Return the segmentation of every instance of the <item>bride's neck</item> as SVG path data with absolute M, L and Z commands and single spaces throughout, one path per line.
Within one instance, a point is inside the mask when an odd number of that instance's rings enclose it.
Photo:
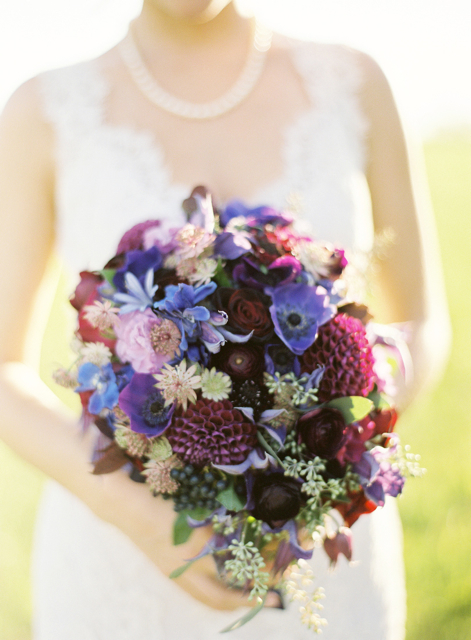
M 193 55 L 203 51 L 220 50 L 235 50 L 242 45 L 247 42 L 251 28 L 249 20 L 239 14 L 232 1 L 225 5 L 223 9 L 212 15 L 210 6 L 207 12 L 193 17 L 180 17 L 166 12 L 151 0 L 144 0 L 142 12 L 133 22 L 132 29 L 143 49 L 154 54 L 187 55 Z

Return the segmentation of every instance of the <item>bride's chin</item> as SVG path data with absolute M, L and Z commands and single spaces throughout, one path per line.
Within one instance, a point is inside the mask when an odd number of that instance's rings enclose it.
M 202 24 L 211 20 L 219 14 L 232 0 L 145 0 L 145 3 L 152 6 L 168 16 L 175 19 L 180 19 Z

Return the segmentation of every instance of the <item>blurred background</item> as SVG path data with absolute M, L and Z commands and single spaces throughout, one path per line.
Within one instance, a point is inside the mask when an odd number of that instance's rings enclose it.
M 441 383 L 403 416 L 399 429 L 403 441 L 422 453 L 422 463 L 429 471 L 422 480 L 410 481 L 399 504 L 403 521 L 409 609 L 407 640 L 471 640 L 471 440 L 470 397 L 471 363 L 471 249 L 471 37 L 471 3 L 459 0 L 244 0 L 244 6 L 250 4 L 270 27 L 295 37 L 348 44 L 371 54 L 382 66 L 393 88 L 408 134 L 418 150 L 422 150 L 436 219 L 455 339 L 448 366 Z M 0 7 L 0 108 L 19 83 L 48 68 L 62 66 L 100 54 L 124 36 L 129 21 L 139 10 L 140 0 L 3 0 Z M 0 640 L 29 640 L 31 607 L 29 570 L 35 513 L 44 478 L 0 445 Z M 46 381 L 50 380 L 53 362 L 65 361 L 61 345 L 66 344 L 71 331 L 62 321 L 68 293 L 61 281 L 47 327 L 42 352 L 41 374 Z

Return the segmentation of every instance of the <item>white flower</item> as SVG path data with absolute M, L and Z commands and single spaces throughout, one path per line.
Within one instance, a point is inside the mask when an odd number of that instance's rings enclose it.
M 101 302 L 97 299 L 92 305 L 88 305 L 84 307 L 85 314 L 84 317 L 92 326 L 102 331 L 113 328 L 118 321 L 117 315 L 120 309 L 111 305 L 113 304 L 108 300 Z
M 197 227 L 189 223 L 188 223 L 178 232 L 176 238 L 179 244 L 179 248 L 175 251 L 182 259 L 195 258 L 202 254 L 207 248 L 211 246 L 215 238 L 215 236 L 201 227 Z
M 154 374 L 154 377 L 157 381 L 156 387 L 162 391 L 165 399 L 166 406 L 175 401 L 183 406 L 185 412 L 189 401 L 193 403 L 197 400 L 195 390 L 201 387 L 201 376 L 195 374 L 197 370 L 196 365 L 192 365 L 188 370 L 186 360 L 181 360 L 183 361 L 174 367 L 165 364 L 160 374 Z
M 80 355 L 81 363 L 85 362 L 89 362 L 99 367 L 103 367 L 111 361 L 112 353 L 110 349 L 104 344 L 100 342 L 92 343 L 85 343 L 81 349 L 79 355 Z
M 203 397 L 209 400 L 218 401 L 228 398 L 231 391 L 231 379 L 227 374 L 216 371 L 215 366 L 210 370 L 204 369 L 201 379 L 201 388 Z
M 189 258 L 180 262 L 179 262 L 176 268 L 177 274 L 179 277 L 187 279 L 189 283 L 195 286 L 200 286 L 209 283 L 216 272 L 217 266 L 218 265 L 217 261 L 211 258 Z
M 145 463 L 145 469 L 142 473 L 146 476 L 146 482 L 154 493 L 160 493 L 173 494 L 178 490 L 179 484 L 172 478 L 170 474 L 173 468 L 181 468 L 181 462 L 176 456 L 172 456 L 164 460 L 159 461 L 155 460 L 151 460 Z
M 63 368 L 59 368 L 53 372 L 52 376 L 55 383 L 65 388 L 74 389 L 78 384 L 77 378 L 75 374 L 70 371 L 68 371 Z

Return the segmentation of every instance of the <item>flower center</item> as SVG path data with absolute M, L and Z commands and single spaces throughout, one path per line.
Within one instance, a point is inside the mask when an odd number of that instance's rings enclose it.
M 287 319 L 288 323 L 292 325 L 293 326 L 297 326 L 301 323 L 302 319 L 300 315 L 296 313 L 290 313 Z

